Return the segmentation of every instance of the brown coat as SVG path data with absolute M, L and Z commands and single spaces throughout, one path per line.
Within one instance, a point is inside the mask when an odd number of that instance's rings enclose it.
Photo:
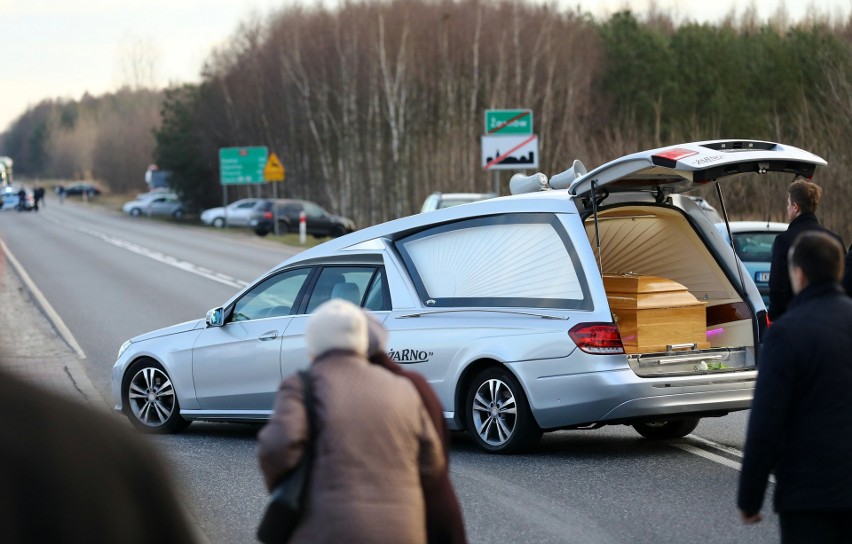
M 424 503 L 421 485 L 429 485 L 439 476 L 445 465 L 441 442 L 417 392 L 411 382 L 368 363 L 366 359 L 351 353 L 337 351 L 326 354 L 316 360 L 310 369 L 314 390 L 318 432 L 305 515 L 291 542 L 389 542 L 424 543 L 426 539 Z M 276 398 L 274 412 L 269 422 L 259 433 L 258 455 L 267 486 L 270 490 L 278 480 L 295 466 L 301 455 L 307 438 L 307 422 L 301 380 L 295 375 L 285 379 Z
M 441 404 L 430 384 L 422 375 L 416 372 L 405 370 L 382 351 L 370 357 L 370 361 L 410 380 L 417 390 L 431 419 L 441 438 L 446 466 L 432 483 L 424 483 L 423 490 L 426 511 L 427 531 L 427 540 L 429 544 L 466 544 L 467 541 L 462 511 L 449 476 L 449 435 Z

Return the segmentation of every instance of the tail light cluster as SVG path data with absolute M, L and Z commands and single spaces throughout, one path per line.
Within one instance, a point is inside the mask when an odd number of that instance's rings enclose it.
M 619 331 L 615 323 L 604 323 L 581 323 L 572 327 L 569 331 L 569 335 L 579 349 L 587 353 L 594 354 L 621 354 L 625 353 Z
M 273 213 L 270 211 L 265 211 L 267 212 L 263 212 L 263 219 L 270 220 L 274 219 L 273 218 Z

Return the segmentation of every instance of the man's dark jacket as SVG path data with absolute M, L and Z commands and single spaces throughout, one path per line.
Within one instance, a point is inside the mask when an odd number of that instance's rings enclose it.
M 839 283 L 822 283 L 808 286 L 794 298 L 787 313 L 769 327 L 760 354 L 757 381 L 748 428 L 737 504 L 744 513 L 753 514 L 760 511 L 770 471 L 774 470 L 777 481 L 774 502 L 775 510 L 780 513 L 807 511 L 852 511 L 852 338 L 852 298 L 846 296 Z
M 845 258 L 845 271 L 843 281 L 843 285 L 847 295 L 852 296 L 852 246 L 851 244 Z
M 804 213 L 790 222 L 786 231 L 777 235 L 773 244 L 770 270 L 769 291 L 769 303 L 768 314 L 771 321 L 778 319 L 786 310 L 790 300 L 793 296 L 788 273 L 788 251 L 798 236 L 804 232 L 811 231 L 818 231 L 828 233 L 837 239 L 842 245 L 842 241 L 838 235 L 820 225 L 814 213 Z

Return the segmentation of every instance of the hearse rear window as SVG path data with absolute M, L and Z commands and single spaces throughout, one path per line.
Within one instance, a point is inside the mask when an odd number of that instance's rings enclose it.
M 576 252 L 561 224 L 553 214 L 512 214 L 463 221 L 431 228 L 397 241 L 396 245 L 425 306 L 436 307 L 471 306 L 490 307 L 533 307 L 591 309 L 591 303 L 586 282 Z

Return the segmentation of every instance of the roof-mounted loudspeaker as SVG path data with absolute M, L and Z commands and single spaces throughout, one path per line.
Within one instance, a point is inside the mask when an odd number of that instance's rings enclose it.
M 535 192 L 545 190 L 548 188 L 548 181 L 547 176 L 542 173 L 538 173 L 528 176 L 519 173 L 512 176 L 510 180 L 510 192 L 514 195 Z
M 581 177 L 587 173 L 587 169 L 580 160 L 575 160 L 571 168 L 563 172 L 553 176 L 550 181 L 550 187 L 553 189 L 565 189 L 569 187 L 573 181 Z

